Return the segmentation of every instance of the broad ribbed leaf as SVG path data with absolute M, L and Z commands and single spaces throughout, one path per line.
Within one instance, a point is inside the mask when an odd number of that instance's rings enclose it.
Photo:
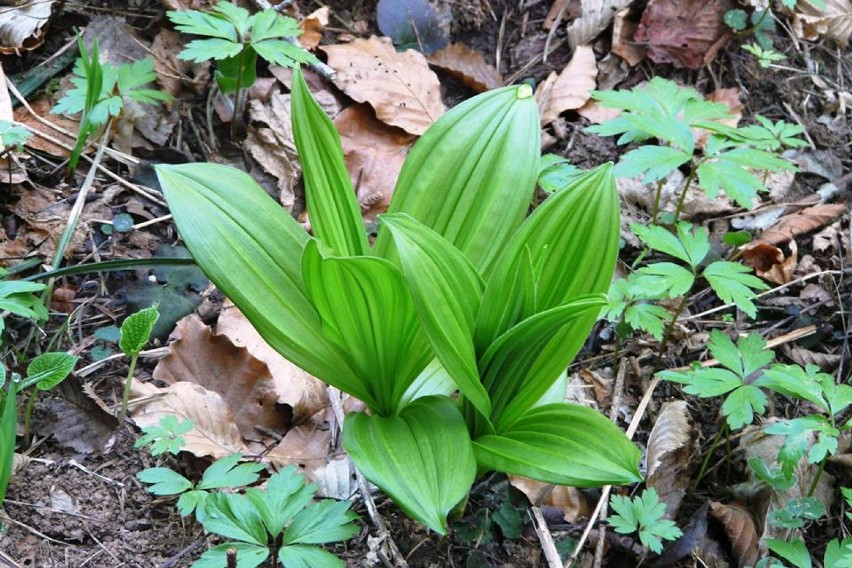
M 468 494 L 476 474 L 476 462 L 467 429 L 459 412 L 449 399 L 442 397 L 425 397 L 416 400 L 395 417 L 384 417 L 355 413 L 347 415 L 344 428 L 343 446 L 364 476 L 388 494 L 406 514 L 442 534 L 447 532 L 446 514 Z
M 490 412 L 490 400 L 480 381 L 473 341 L 473 330 L 483 288 L 482 280 L 476 270 L 462 253 L 437 233 L 405 214 L 393 214 L 380 217 L 393 237 L 405 278 L 412 295 L 419 319 L 436 355 L 462 392 L 480 412 L 487 416 Z
M 639 466 L 641 453 L 617 426 L 596 411 L 579 405 L 561 403 L 538 407 L 529 411 L 504 434 L 483 436 L 474 441 L 474 448 L 479 465 L 485 468 L 556 484 L 576 486 L 596 486 L 610 484 L 629 484 L 641 481 Z
M 37 389 L 44 391 L 49 390 L 63 381 L 72 371 L 78 360 L 78 357 L 64 352 L 49 352 L 41 355 L 33 359 L 28 366 L 27 371 L 27 378 L 21 383 L 19 390 L 27 388 L 33 384 L 36 384 Z
M 353 186 L 345 165 L 339 136 L 331 120 L 311 96 L 300 70 L 296 68 L 293 73 L 292 102 L 291 111 L 293 134 L 304 174 L 306 204 L 314 234 L 335 256 L 366 256 L 368 249 L 367 237 Z
M 604 165 L 580 176 L 545 201 L 524 223 L 500 256 L 487 283 L 478 319 L 475 337 L 478 354 L 482 354 L 494 340 L 519 322 L 535 314 L 558 306 L 580 295 L 606 292 L 611 282 L 617 256 L 620 224 L 618 198 L 611 165 Z
M 306 247 L 303 260 L 303 271 L 306 287 L 321 318 L 325 336 L 346 351 L 350 367 L 356 373 L 363 392 L 351 393 L 362 400 L 373 410 L 383 415 L 393 415 L 399 408 L 402 397 L 408 387 L 426 366 L 433 356 L 415 314 L 413 302 L 400 271 L 387 260 L 374 257 L 340 258 L 323 258 L 316 241 L 312 240 Z
M 587 295 L 528 318 L 501 336 L 480 359 L 479 364 L 484 385 L 491 398 L 492 406 L 492 419 L 499 432 L 517 420 L 541 398 L 566 368 L 587 338 L 590 325 L 605 302 L 604 295 Z
M 142 350 L 149 340 L 152 331 L 159 317 L 158 307 L 154 306 L 146 308 L 128 316 L 122 324 L 121 329 L 119 345 L 123 352 L 128 356 L 136 356 Z
M 359 390 L 352 371 L 340 351 L 323 338 L 320 319 L 306 295 L 301 274 L 301 255 L 308 236 L 300 225 L 266 194 L 250 176 L 234 168 L 211 164 L 185 164 L 181 165 L 159 165 L 155 168 L 178 229 L 188 248 L 204 272 L 240 309 L 269 344 L 288 359 L 311 374 L 347 392 Z
M 406 213 L 443 236 L 466 255 L 483 275 L 523 220 L 532 198 L 539 169 L 540 151 L 540 127 L 535 101 L 528 86 L 522 85 L 492 90 L 477 96 L 455 107 L 436 121 L 415 145 L 404 164 L 389 209 L 389 213 Z M 390 238 L 387 230 L 381 230 L 376 245 L 377 255 L 386 256 Z

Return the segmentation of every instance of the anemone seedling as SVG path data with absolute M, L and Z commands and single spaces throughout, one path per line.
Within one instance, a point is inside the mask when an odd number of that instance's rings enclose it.
M 365 476 L 391 496 L 404 512 L 442 534 L 447 531 L 446 514 L 465 499 L 478 473 L 496 470 L 558 484 L 588 486 L 637 482 L 640 453 L 619 428 L 595 410 L 566 403 L 554 386 L 584 342 L 599 310 L 614 270 L 619 237 L 618 198 L 609 164 L 575 177 L 525 219 L 539 173 L 540 141 L 539 119 L 531 89 L 526 84 L 489 91 L 455 107 L 433 124 L 408 155 L 374 245 L 370 247 L 335 127 L 310 94 L 298 69 L 293 79 L 292 114 L 294 136 L 304 172 L 306 201 L 313 230 L 313 238 L 245 173 L 226 166 L 207 164 L 157 166 L 157 173 L 181 236 L 205 274 L 238 306 L 271 346 L 307 372 L 363 401 L 370 411 L 348 414 L 343 429 L 343 446 Z

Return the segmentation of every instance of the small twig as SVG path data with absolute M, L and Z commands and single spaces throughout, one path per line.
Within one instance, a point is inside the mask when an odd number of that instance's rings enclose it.
M 126 357 L 123 353 L 117 353 L 88 365 L 73 372 L 74 375 L 82 378 L 87 376 L 106 364 L 107 362 Z M 140 358 L 162 358 L 168 354 L 168 347 L 160 347 L 140 352 Z
M 530 511 L 533 518 L 535 531 L 538 536 L 547 562 L 548 568 L 562 568 L 561 560 L 550 532 L 545 519 L 539 507 L 531 506 Z
M 9 517 L 4 512 L 3 521 L 13 524 L 37 536 L 50 542 L 64 546 L 74 546 L 73 544 L 58 540 L 50 537 L 27 525 Z
M 552 26 L 548 32 L 543 49 L 542 59 L 542 63 L 547 63 L 547 59 L 551 51 L 551 43 L 558 29 L 559 29 L 568 7 L 568 1 L 563 1 L 556 16 Z

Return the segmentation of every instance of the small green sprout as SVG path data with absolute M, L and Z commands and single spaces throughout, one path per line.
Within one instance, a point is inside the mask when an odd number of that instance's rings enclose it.
M 139 354 L 149 339 L 154 326 L 160 315 L 156 306 L 141 310 L 127 317 L 121 327 L 121 334 L 119 345 L 125 355 L 129 356 L 131 360 L 124 388 L 119 418 L 119 424 L 123 423 L 126 417 L 130 390 Z
M 765 49 L 756 43 L 750 43 L 742 46 L 744 50 L 750 53 L 756 57 L 759 64 L 762 68 L 768 68 L 773 64 L 787 59 L 785 55 L 777 52 L 771 48 Z
M 187 433 L 193 429 L 196 424 L 190 419 L 186 419 L 179 422 L 174 415 L 165 415 L 160 420 L 158 425 L 153 425 L 143 428 L 144 435 L 139 438 L 133 447 L 139 448 L 151 444 L 150 453 L 155 456 L 168 452 L 176 456 L 185 444 L 185 440 L 181 435 Z
M 639 496 L 632 499 L 617 495 L 611 496 L 610 505 L 617 514 L 609 517 L 608 522 L 618 533 L 627 534 L 638 532 L 642 544 L 652 551 L 658 554 L 662 551 L 662 540 L 674 540 L 681 536 L 682 532 L 673 521 L 664 519 L 666 508 L 665 504 L 660 502 L 656 490 L 652 488 L 648 488 Z

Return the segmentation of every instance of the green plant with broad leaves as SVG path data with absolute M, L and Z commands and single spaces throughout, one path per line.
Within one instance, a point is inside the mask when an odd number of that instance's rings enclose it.
M 724 104 L 707 101 L 694 89 L 681 87 L 669 80 L 655 77 L 644 86 L 627 91 L 595 91 L 592 96 L 603 106 L 623 110 L 618 117 L 588 128 L 590 132 L 604 136 L 619 135 L 618 144 L 640 143 L 654 139 L 656 143 L 644 144 L 625 153 L 615 168 L 616 175 L 626 177 L 641 176 L 643 183 L 657 183 L 653 219 L 656 225 L 665 180 L 677 169 L 687 167 L 689 172 L 682 186 L 674 215 L 675 223 L 680 218 L 685 198 L 693 184 L 697 184 L 711 199 L 715 199 L 722 190 L 741 207 L 752 208 L 760 191 L 766 191 L 764 179 L 758 173 L 796 169 L 791 163 L 777 156 L 759 139 L 754 138 L 754 130 L 747 127 L 732 128 L 721 122 L 731 118 L 730 109 Z M 702 149 L 696 144 L 696 133 L 703 130 L 709 133 Z
M 309 373 L 365 402 L 370 412 L 349 413 L 344 424 L 343 446 L 365 476 L 391 496 L 404 512 L 442 534 L 447 531 L 447 514 L 464 500 L 478 474 L 496 470 L 558 484 L 584 486 L 630 483 L 639 481 L 639 451 L 617 426 L 592 409 L 562 402 L 560 376 L 584 342 L 596 318 L 614 270 L 619 236 L 618 199 L 610 166 L 603 166 L 574 178 L 525 219 L 539 172 L 539 121 L 531 87 L 523 85 L 489 91 L 455 107 L 433 124 L 409 153 L 374 245 L 370 247 L 334 126 L 310 94 L 299 70 L 294 73 L 291 116 L 304 174 L 306 202 L 313 231 L 313 238 L 244 172 L 214 164 L 164 165 L 156 168 L 166 198 L 186 245 L 206 274 L 238 306 L 272 347 Z
M 172 99 L 170 94 L 144 86 L 156 80 L 153 59 L 149 57 L 116 66 L 101 62 L 97 38 L 92 39 L 91 52 L 88 51 L 81 35 L 77 34 L 77 43 L 80 55 L 75 64 L 71 81 L 73 86 L 58 102 L 52 109 L 53 114 L 80 114 L 77 140 L 69 159 L 68 176 L 73 175 L 86 144 L 91 135 L 107 124 L 110 120 L 119 116 L 123 110 L 125 97 L 144 103 L 154 104 Z
M 55 387 L 71 373 L 78 359 L 77 357 L 63 352 L 49 352 L 38 356 L 31 360 L 27 368 L 26 375 L 23 379 L 15 372 L 7 379 L 7 369 L 0 363 L 0 506 L 2 506 L 12 471 L 15 451 L 17 428 L 17 396 L 30 387 L 35 387 L 36 392 L 46 391 Z M 33 392 L 30 397 L 36 397 Z
M 132 382 L 139 354 L 150 339 L 151 333 L 159 317 L 157 306 L 143 309 L 127 317 L 121 327 L 119 345 L 125 355 L 131 358 L 127 376 L 125 381 L 119 417 L 119 424 L 123 424 L 127 414 L 127 409 Z
M 206 38 L 190 41 L 186 48 L 177 55 L 180 59 L 201 62 L 213 59 L 217 63 L 215 77 L 218 86 L 223 94 L 234 93 L 234 125 L 239 122 L 245 103 L 243 93 L 255 83 L 258 56 L 272 64 L 289 67 L 302 63 L 318 63 L 318 59 L 292 40 L 303 33 L 295 19 L 279 14 L 274 8 L 268 8 L 255 14 L 231 2 L 222 0 L 208 11 L 188 10 L 167 12 L 168 18 L 174 23 L 177 31 Z
M 662 551 L 662 540 L 675 540 L 681 536 L 682 532 L 673 521 L 664 518 L 666 511 L 665 503 L 660 502 L 656 491 L 653 487 L 643 490 L 641 495 L 631 498 L 614 494 L 610 499 L 610 506 L 617 514 L 610 516 L 607 522 L 617 532 L 623 534 L 630 534 L 638 532 L 641 543 L 650 550 L 658 554 Z
M 142 428 L 143 434 L 134 445 L 135 449 L 150 445 L 150 452 L 152 456 L 157 456 L 167 452 L 173 455 L 177 455 L 185 444 L 185 439 L 181 436 L 191 431 L 195 425 L 194 421 L 190 419 L 179 420 L 173 415 L 164 415 L 157 424 Z
M 4 155 L 11 149 L 20 149 L 32 136 L 32 132 L 24 127 L 13 123 L 7 120 L 0 120 L 0 149 Z
M 13 315 L 36 322 L 46 321 L 48 317 L 48 312 L 42 300 L 35 293 L 44 291 L 45 285 L 40 283 L 12 280 L 8 271 L 0 266 L 0 346 L 3 346 L 3 337 L 6 326 L 5 320 L 8 315 Z
M 167 467 L 148 468 L 139 472 L 137 478 L 150 486 L 147 490 L 156 495 L 180 495 L 177 506 L 182 517 L 194 513 L 207 532 L 220 535 L 227 541 L 208 550 L 193 564 L 193 568 L 222 568 L 228 565 L 229 550 L 236 550 L 236 567 L 253 568 L 267 562 L 270 557 L 277 558 L 283 567 L 336 568 L 345 566 L 340 560 L 317 545 L 347 540 L 358 533 L 357 515 L 349 510 L 350 502 L 327 500 L 313 502 L 316 486 L 307 483 L 294 465 L 271 475 L 264 489 L 249 487 L 242 493 L 228 492 L 257 483 L 264 464 L 251 462 L 241 463 L 242 454 L 231 454 L 216 461 L 207 468 L 197 484 Z M 169 431 L 178 423 L 172 416 L 176 423 L 171 426 L 160 420 L 160 426 Z

